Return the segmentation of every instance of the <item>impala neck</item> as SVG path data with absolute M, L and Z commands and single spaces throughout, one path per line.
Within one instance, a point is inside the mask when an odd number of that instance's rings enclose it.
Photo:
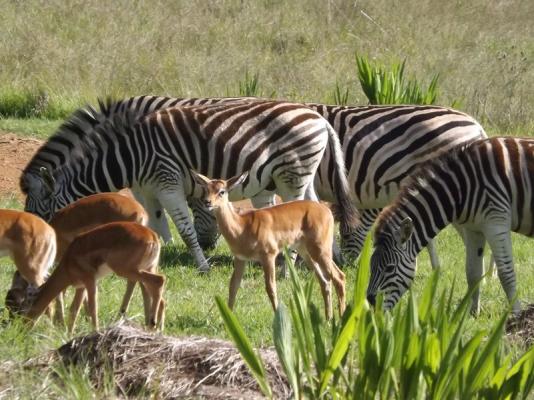
M 214 213 L 221 233 L 228 241 L 228 238 L 235 238 L 242 234 L 243 230 L 243 217 L 237 213 L 230 202 L 226 202 L 225 204 L 218 208 L 214 210 Z
M 64 271 L 60 264 L 45 283 L 39 288 L 39 291 L 27 315 L 28 318 L 34 320 L 38 318 L 45 310 L 50 303 L 64 290 L 72 283 L 69 275 L 67 271 Z

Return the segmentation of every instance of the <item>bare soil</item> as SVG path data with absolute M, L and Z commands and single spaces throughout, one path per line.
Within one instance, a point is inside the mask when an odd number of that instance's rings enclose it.
M 42 144 L 43 142 L 37 139 L 20 137 L 12 133 L 0 131 L 0 198 L 10 197 L 14 196 L 22 201 L 24 197 L 19 188 L 19 179 L 22 171 L 33 155 Z

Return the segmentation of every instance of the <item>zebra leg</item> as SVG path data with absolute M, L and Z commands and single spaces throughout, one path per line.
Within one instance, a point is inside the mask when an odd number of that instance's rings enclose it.
M 275 195 L 270 192 L 261 192 L 261 193 L 251 198 L 252 205 L 256 208 L 260 208 L 269 207 L 275 205 Z
M 514 314 L 518 314 L 520 310 L 520 303 L 516 298 L 516 277 L 514 268 L 512 248 L 512 243 L 510 231 L 506 228 L 499 230 L 493 228 L 486 236 L 492 250 L 496 265 L 498 277 L 509 301 L 512 305 L 512 310 Z
M 463 237 L 466 251 L 466 266 L 465 270 L 469 291 L 479 283 L 483 275 L 483 255 L 486 239 L 482 233 L 468 230 L 464 230 L 462 237 Z M 480 312 L 480 289 L 478 285 L 472 294 L 471 314 L 477 316 Z
M 207 261 L 198 242 L 195 230 L 189 214 L 185 194 L 182 188 L 180 187 L 175 190 L 167 190 L 159 193 L 158 198 L 171 217 L 182 239 L 191 253 L 200 272 L 209 272 L 209 266 Z
M 349 259 L 354 260 L 359 256 L 367 235 L 380 211 L 380 209 L 365 209 L 360 211 L 360 224 L 354 229 L 342 235 L 341 241 L 342 245 L 342 251 Z
M 194 225 L 199 244 L 203 250 L 211 250 L 215 248 L 220 235 L 218 228 L 216 219 L 213 213 L 207 209 L 202 201 L 196 198 L 191 197 L 187 200 L 192 212 L 194 220 Z
M 152 195 L 148 194 L 137 189 L 131 189 L 132 192 L 136 200 L 143 205 L 149 216 L 149 227 L 159 234 L 159 235 L 165 243 L 172 243 L 172 238 L 163 207 L 157 198 Z

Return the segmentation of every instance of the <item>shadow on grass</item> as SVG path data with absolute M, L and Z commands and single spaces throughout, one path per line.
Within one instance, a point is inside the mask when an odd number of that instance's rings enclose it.
M 183 266 L 192 268 L 196 268 L 194 259 L 187 249 L 179 246 L 167 245 L 162 247 L 160 259 L 160 269 L 171 268 L 177 266 Z M 213 254 L 207 257 L 209 263 L 211 267 L 216 267 L 226 265 L 232 265 L 233 256 L 226 254 Z

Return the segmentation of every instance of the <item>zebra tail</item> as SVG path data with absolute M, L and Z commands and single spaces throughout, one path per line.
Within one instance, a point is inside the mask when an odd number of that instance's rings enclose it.
M 326 120 L 326 122 L 329 138 L 328 142 L 333 163 L 333 169 L 332 173 L 333 179 L 333 189 L 336 200 L 336 204 L 334 208 L 334 213 L 336 217 L 340 222 L 341 234 L 346 233 L 356 227 L 359 222 L 359 213 L 352 200 L 351 201 L 350 187 L 347 179 L 343 153 L 337 132 L 332 127 Z

